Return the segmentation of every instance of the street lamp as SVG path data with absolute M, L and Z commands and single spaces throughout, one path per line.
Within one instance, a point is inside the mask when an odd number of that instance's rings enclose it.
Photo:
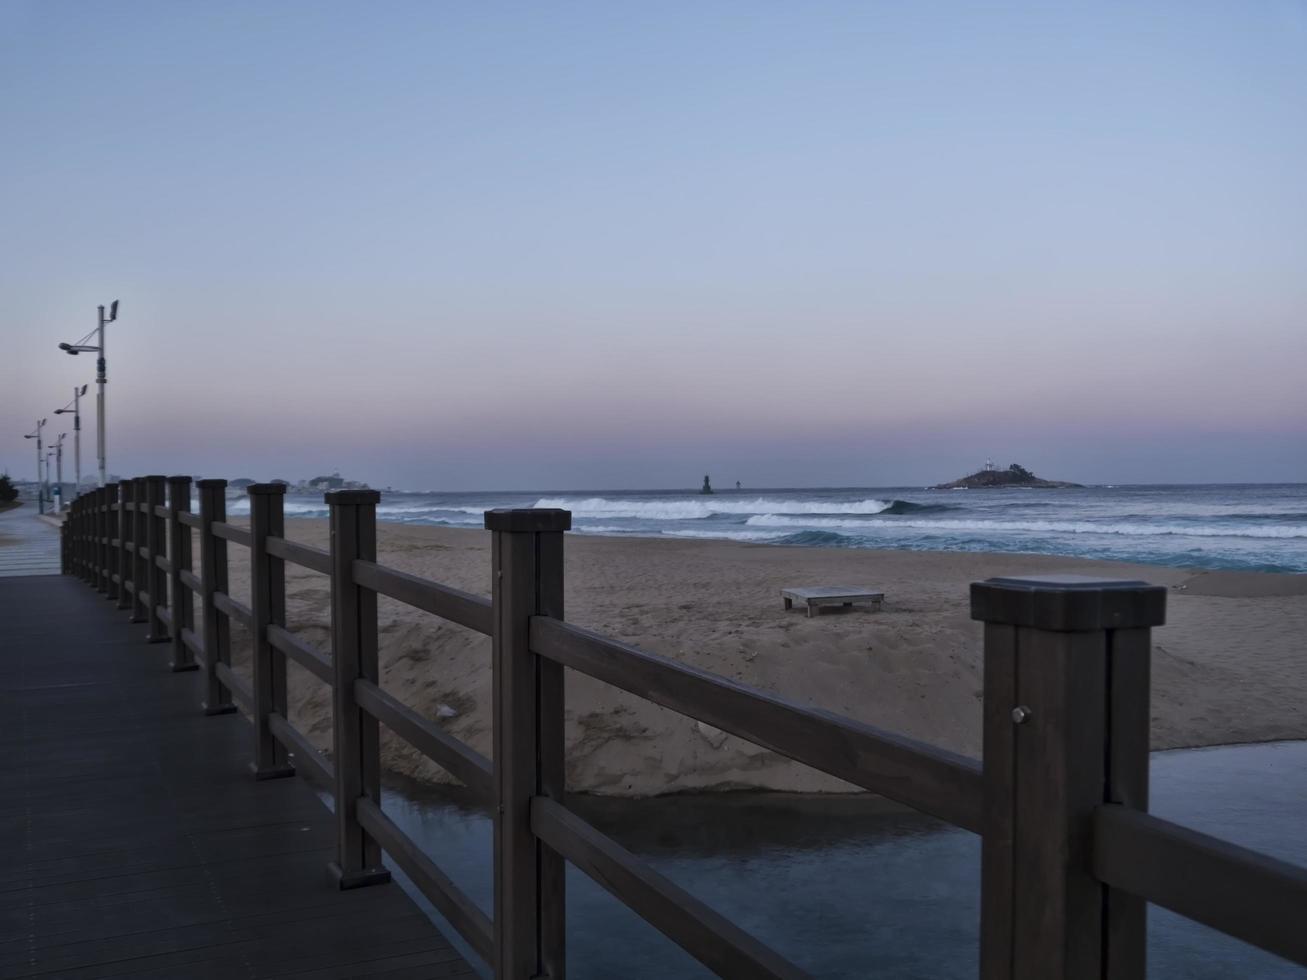
M 106 375 L 105 339 L 105 324 L 116 321 L 119 303 L 116 299 L 111 304 L 107 318 L 104 305 L 98 306 L 98 327 L 75 344 L 59 343 L 59 348 L 69 354 L 75 355 L 85 352 L 95 352 L 99 355 L 97 361 L 97 455 L 99 471 L 99 482 L 102 487 L 107 485 L 106 472 L 106 453 L 105 393 Z M 93 334 L 96 338 L 96 344 L 87 343 Z
M 37 459 L 37 471 L 38 505 L 39 513 L 44 514 L 44 485 L 42 477 L 42 463 L 44 458 L 41 432 L 47 420 L 43 418 L 38 420 L 34 433 L 24 435 L 25 439 L 36 439 Z
M 69 404 L 73 407 L 66 406 L 55 411 L 55 414 L 63 414 L 71 412 L 74 416 L 74 445 L 76 493 L 80 494 L 81 490 L 80 463 L 80 398 L 86 394 L 88 385 L 84 384 L 79 388 L 74 386 L 74 398 Z
M 62 449 L 63 441 L 68 433 L 64 432 L 59 434 L 55 443 L 56 473 L 55 495 L 57 499 L 54 510 L 56 516 L 64 510 L 62 469 Z M 47 465 L 47 476 L 49 471 Z

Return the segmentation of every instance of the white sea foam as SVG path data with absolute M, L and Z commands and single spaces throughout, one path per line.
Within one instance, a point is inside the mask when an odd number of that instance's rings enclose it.
M 772 532 L 728 530 L 724 528 L 720 530 L 701 530 L 691 529 L 665 530 L 661 533 L 665 536 L 700 539 L 722 539 L 740 541 L 775 541 L 789 536 L 789 532 L 783 531 Z
M 1287 525 L 1223 527 L 1212 525 L 1038 521 L 970 520 L 944 519 L 875 519 L 805 518 L 769 513 L 750 517 L 745 523 L 750 526 L 793 528 L 832 528 L 873 531 L 907 529 L 982 532 L 1010 532 L 1112 535 L 1147 537 L 1158 536 L 1220 537 L 1275 539 L 1307 538 L 1307 525 Z
M 288 516 L 297 517 L 326 517 L 329 512 L 325 503 L 289 499 L 285 499 L 283 503 L 283 513 Z M 227 516 L 246 516 L 250 514 L 249 496 L 241 496 L 227 500 Z
M 542 498 L 533 505 L 538 508 L 559 508 L 569 510 L 577 517 L 622 517 L 652 520 L 693 520 L 719 515 L 794 514 L 878 514 L 891 507 L 892 501 L 869 499 L 853 502 L 814 500 L 805 501 L 758 498 L 750 500 L 722 497 L 681 500 L 673 498 L 649 501 L 593 497 L 589 498 Z

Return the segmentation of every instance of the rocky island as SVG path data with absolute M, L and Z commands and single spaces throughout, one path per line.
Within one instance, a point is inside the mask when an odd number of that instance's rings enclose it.
M 1014 462 L 1006 469 L 998 469 L 991 466 L 957 480 L 935 486 L 931 489 L 1010 488 L 1083 488 L 1083 485 L 1069 482 L 1048 480 L 1036 477 L 1032 472 Z

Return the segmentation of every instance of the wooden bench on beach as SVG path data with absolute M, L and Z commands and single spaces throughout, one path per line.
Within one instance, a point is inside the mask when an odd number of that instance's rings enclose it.
M 850 607 L 855 603 L 867 603 L 874 610 L 880 609 L 884 598 L 884 593 L 863 589 L 847 587 L 818 587 L 814 588 L 787 588 L 781 590 L 785 610 L 791 610 L 796 601 L 806 603 L 806 613 L 809 618 L 823 606 L 833 606 Z

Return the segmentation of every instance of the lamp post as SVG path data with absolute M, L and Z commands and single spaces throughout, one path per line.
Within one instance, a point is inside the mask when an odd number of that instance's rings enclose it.
M 54 449 L 47 449 L 45 455 L 45 478 L 46 498 L 50 501 L 51 507 L 51 513 L 55 513 L 53 491 L 50 478 L 51 462 L 54 453 Z
M 36 439 L 37 463 L 38 509 L 40 514 L 44 514 L 44 485 L 42 477 L 42 463 L 44 459 L 41 432 L 47 420 L 43 418 L 38 420 L 34 433 L 25 435 L 24 439 Z
M 76 493 L 80 493 L 81 489 L 80 464 L 80 397 L 85 395 L 88 385 L 84 384 L 79 388 L 74 386 L 74 397 L 71 403 L 71 408 L 67 406 L 55 411 L 55 414 L 63 414 L 71 412 L 74 416 L 74 457 Z
M 105 352 L 105 324 L 116 321 L 119 302 L 115 299 L 110 306 L 108 316 L 103 305 L 98 307 L 98 327 L 75 344 L 60 343 L 59 348 L 70 354 L 75 355 L 85 352 L 94 352 L 98 353 L 96 382 L 97 386 L 97 454 L 100 486 L 106 486 L 106 458 L 107 454 L 105 410 L 106 359 Z M 86 343 L 93 334 L 97 337 L 95 345 Z
M 56 516 L 64 510 L 62 469 L 62 445 L 67 433 L 59 433 L 55 444 L 56 472 L 55 496 L 57 499 L 54 510 Z

